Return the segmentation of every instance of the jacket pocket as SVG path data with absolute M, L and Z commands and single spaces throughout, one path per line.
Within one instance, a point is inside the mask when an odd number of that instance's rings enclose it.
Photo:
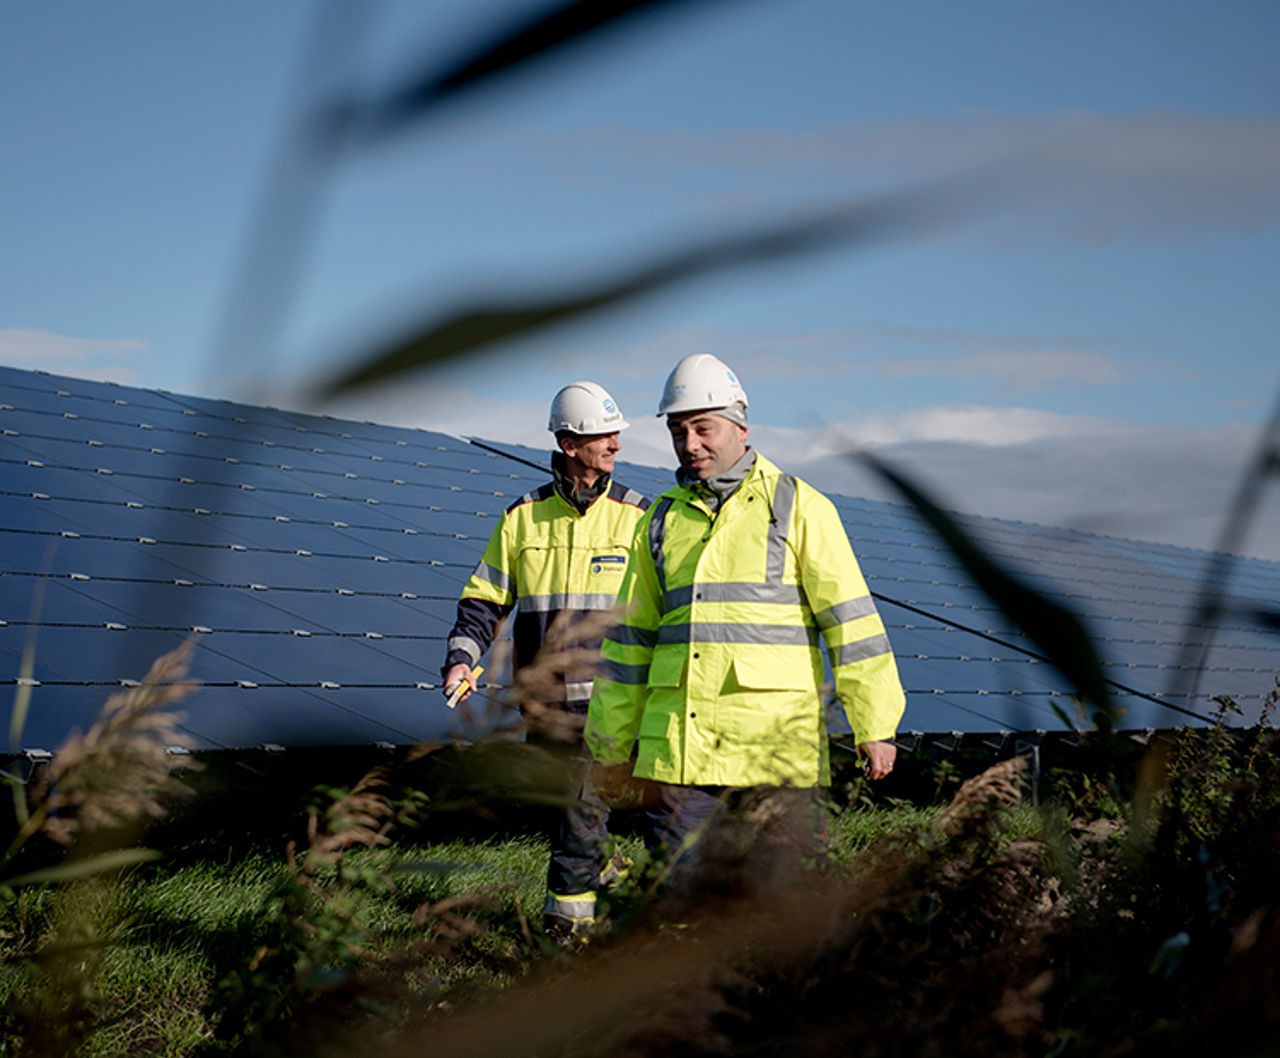
M 661 646 L 655 649 L 651 659 L 648 682 L 651 687 L 675 688 L 683 685 L 688 656 L 687 650 L 681 646 Z
M 803 674 L 797 674 L 793 666 L 773 658 L 762 657 L 748 652 L 739 654 L 732 659 L 733 682 L 737 687 L 748 690 L 794 691 L 808 683 L 809 676 L 807 663 Z

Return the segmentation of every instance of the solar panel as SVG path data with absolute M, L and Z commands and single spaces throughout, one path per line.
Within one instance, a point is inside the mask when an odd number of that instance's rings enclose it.
M 205 684 L 184 703 L 186 726 L 202 747 L 395 743 L 450 736 L 457 724 L 435 688 L 459 593 L 505 506 L 548 479 L 546 450 L 0 368 L 0 657 L 7 659 L 0 680 L 14 689 L 31 634 L 35 634 L 33 705 L 21 745 L 53 749 L 73 726 L 87 727 L 107 695 L 143 675 L 156 655 L 195 635 L 193 676 Z M 1201 577 L 1215 559 L 1204 552 L 962 515 L 957 519 L 999 559 L 1086 617 L 1128 727 L 1166 727 L 1210 717 L 1213 694 L 1231 694 L 1253 720 L 1280 669 L 1280 644 L 1255 616 L 1280 596 L 1280 564 L 1240 559 L 1222 579 L 1229 596 L 1216 628 L 1185 627 Z M 1070 686 L 982 592 L 913 510 L 899 503 L 833 496 L 890 634 L 909 697 L 903 731 L 982 733 L 1063 729 L 1058 710 L 1073 711 Z M 617 479 L 652 496 L 670 486 L 669 470 L 619 462 Z M 1207 647 L 1194 698 L 1182 646 L 1184 637 Z M 42 588 L 44 601 L 32 626 L 32 603 Z

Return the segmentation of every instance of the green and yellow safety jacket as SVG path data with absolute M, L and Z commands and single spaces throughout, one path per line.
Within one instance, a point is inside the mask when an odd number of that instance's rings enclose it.
M 714 515 L 691 487 L 681 485 L 664 492 L 640 522 L 618 602 L 625 616 L 604 641 L 602 671 L 595 681 L 585 734 L 594 757 L 603 763 L 627 761 L 636 748 L 635 776 L 677 784 L 742 786 L 760 784 L 811 786 L 829 781 L 826 726 L 821 691 L 824 675 L 821 645 L 825 644 L 839 696 L 858 743 L 891 739 L 906 703 L 886 633 L 833 504 L 808 484 L 784 473 L 757 453 L 752 471 Z
M 459 599 L 455 624 L 448 638 L 444 671 L 461 661 L 474 666 L 491 644 L 499 621 L 518 606 L 512 634 L 516 669 L 529 664 L 541 647 L 551 622 L 568 610 L 572 621 L 587 612 L 612 610 L 623 579 L 634 531 L 649 502 L 641 494 L 616 482 L 604 480 L 602 494 L 581 511 L 552 482 L 520 497 L 505 511 Z M 566 683 L 565 701 L 582 703 L 589 699 L 590 680 Z M 596 644 L 576 644 L 588 648 Z

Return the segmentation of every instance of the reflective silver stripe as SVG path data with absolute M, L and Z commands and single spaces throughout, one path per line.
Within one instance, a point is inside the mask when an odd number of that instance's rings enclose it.
M 665 522 L 667 514 L 672 504 L 671 498 L 665 497 L 657 502 L 653 511 L 648 531 L 650 549 L 654 561 L 656 574 L 660 588 L 665 591 L 666 585 L 664 544 L 666 527 Z
M 621 502 L 637 506 L 642 506 L 644 499 L 644 495 L 633 489 L 627 488 L 622 498 Z
M 657 630 L 626 625 L 622 625 L 614 628 L 607 636 L 610 640 L 621 645 L 635 645 L 647 647 L 651 647 L 656 644 L 658 636 Z
M 518 498 L 512 506 L 517 506 L 529 503 L 536 502 L 538 499 L 538 491 L 536 490 L 524 494 Z
M 614 607 L 617 598 L 615 593 L 557 593 L 545 595 L 535 595 L 519 596 L 518 605 L 523 612 L 548 612 L 566 610 L 593 611 L 610 610 Z
M 490 565 L 482 560 L 478 563 L 473 572 L 473 577 L 491 584 L 503 590 L 510 591 L 513 586 L 512 578 L 504 571 Z
M 660 626 L 658 643 L 663 644 L 696 642 L 701 643 L 737 643 L 817 646 L 820 642 L 820 633 L 813 626 L 751 624 L 720 622 L 691 622 Z
M 593 680 L 565 682 L 565 699 L 569 702 L 583 702 L 590 699 L 593 685 Z
M 789 475 L 781 475 L 778 479 L 771 505 L 771 522 L 769 531 L 765 579 L 770 584 L 781 584 L 785 564 L 786 544 L 796 492 L 796 479 Z
M 887 635 L 881 634 L 853 643 L 843 645 L 834 650 L 833 666 L 839 666 L 849 664 L 890 653 L 891 646 Z
M 605 659 L 600 662 L 600 677 L 621 684 L 640 686 L 648 683 L 649 671 L 649 664 L 625 664 Z
M 873 615 L 877 612 L 875 606 L 874 601 L 869 595 L 862 598 L 849 600 L 834 605 L 814 614 L 815 621 L 821 629 L 827 629 L 846 622 L 860 618 Z
M 664 605 L 667 612 L 692 603 L 696 594 L 699 602 L 722 603 L 761 603 L 791 605 L 802 605 L 805 598 L 799 586 L 777 583 L 726 582 L 722 583 L 700 583 L 667 590 L 664 595 Z
M 483 650 L 477 642 L 470 637 L 460 636 L 448 638 L 447 645 L 447 651 L 461 650 L 469 656 L 472 666 L 482 657 Z
M 557 915 L 576 921 L 589 922 L 594 921 L 596 902 L 596 894 L 592 892 L 562 896 L 548 892 L 544 905 L 544 913 Z

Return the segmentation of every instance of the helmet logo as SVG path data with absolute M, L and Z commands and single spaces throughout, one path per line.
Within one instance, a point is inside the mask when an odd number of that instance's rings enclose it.
M 737 384 L 737 380 L 734 374 L 730 369 L 726 369 L 726 377 L 728 381 L 732 384 Z
M 617 410 L 616 406 L 611 399 L 606 398 L 602 405 L 607 414 L 614 414 Z

